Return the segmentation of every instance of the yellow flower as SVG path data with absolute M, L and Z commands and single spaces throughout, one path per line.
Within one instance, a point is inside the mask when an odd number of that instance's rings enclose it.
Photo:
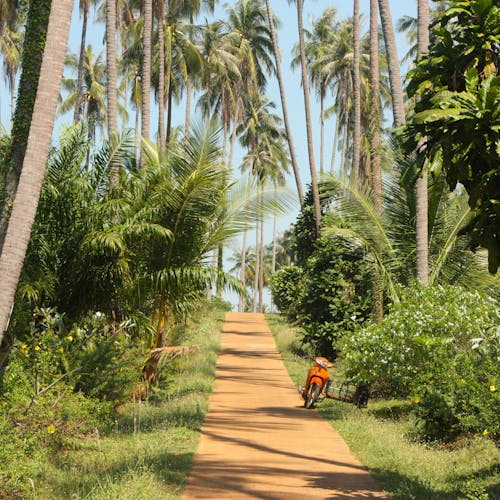
M 51 434 L 55 433 L 56 429 L 55 425 L 53 424 L 51 424 L 47 426 L 46 431 L 50 434 Z
M 490 388 L 490 392 L 495 392 L 496 390 L 496 389 L 495 385 L 491 385 Z
M 416 396 L 418 397 L 415 397 L 414 401 L 416 402 L 414 403 L 419 403 L 420 401 L 420 397 Z
M 460 379 L 459 383 L 461 384 L 459 385 L 465 385 L 466 383 L 467 382 L 463 379 Z
M 27 349 L 28 345 L 27 347 L 27 344 L 23 343 L 22 345 L 21 343 L 21 348 L 23 349 Z
M 485 436 L 487 436 L 489 433 L 490 432 L 486 429 L 484 429 L 483 434 Z
M 37 344 L 34 349 L 34 350 L 39 351 L 40 349 L 40 348 Z
M 62 354 L 64 352 L 64 348 L 62 347 L 60 347 L 59 350 Z
M 70 335 L 66 337 L 67 340 L 72 341 L 73 339 L 74 338 Z

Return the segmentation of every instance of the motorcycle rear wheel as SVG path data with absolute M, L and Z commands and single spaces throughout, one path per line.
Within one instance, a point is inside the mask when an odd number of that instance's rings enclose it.
M 312 383 L 309 389 L 305 399 L 304 406 L 305 408 L 309 409 L 313 407 L 319 396 L 321 391 L 321 387 L 315 383 Z

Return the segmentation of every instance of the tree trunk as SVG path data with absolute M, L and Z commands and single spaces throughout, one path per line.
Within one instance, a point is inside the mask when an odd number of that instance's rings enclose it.
M 389 76 L 392 100 L 394 121 L 395 126 L 402 125 L 405 121 L 405 116 L 403 94 L 400 70 L 400 66 L 397 52 L 397 48 L 390 10 L 389 4 L 389 0 L 378 0 L 380 15 L 387 55 L 388 62 Z
M 296 156 L 290 124 L 286 100 L 285 89 L 281 72 L 280 55 L 279 47 L 273 19 L 273 16 L 270 5 L 270 0 L 266 0 L 266 5 L 269 25 L 271 36 L 276 67 L 276 73 L 279 87 L 284 121 L 289 149 L 297 190 L 299 201 L 302 207 L 304 199 L 303 189 L 300 176 L 300 172 Z
M 73 4 L 73 0 L 53 0 L 44 6 L 48 10 L 49 18 L 44 22 L 45 28 L 38 25 L 36 29 L 47 32 L 47 36 L 41 59 L 41 66 L 35 80 L 39 81 L 29 132 L 20 179 L 12 210 L 10 221 L 0 259 L 0 275 L 2 279 L 0 290 L 0 343 L 7 329 L 17 287 L 30 237 L 32 225 L 36 214 L 39 197 L 45 173 L 45 169 L 52 135 L 69 32 Z M 42 2 L 38 1 L 30 3 L 30 9 L 37 10 Z
M 118 118 L 117 95 L 117 67 L 116 63 L 117 59 L 116 24 L 117 19 L 116 14 L 116 0 L 106 0 L 106 59 L 107 81 L 107 89 L 108 105 L 107 109 L 108 127 L 108 135 L 111 137 L 118 134 Z
M 77 80 L 76 97 L 75 102 L 73 122 L 77 123 L 79 119 L 80 113 L 81 100 L 82 100 L 84 64 L 85 58 L 86 42 L 86 38 L 88 19 L 88 14 L 89 6 L 87 1 L 83 1 L 83 18 L 81 38 L 79 59 Z
M 338 144 L 338 140 L 340 128 L 340 120 L 337 114 L 336 118 L 336 122 L 334 138 L 333 143 L 332 154 L 330 170 L 332 175 L 335 175 L 335 169 L 336 153 Z M 340 171 L 339 174 L 340 176 Z
M 141 79 L 142 89 L 141 135 L 144 140 L 149 140 L 150 136 L 150 99 L 151 77 L 151 49 L 152 27 L 152 0 L 143 0 L 143 14 L 144 22 L 142 38 L 143 42 L 143 59 Z M 145 168 L 145 157 L 141 151 L 140 163 L 141 167 Z
M 324 111 L 324 105 L 325 93 L 322 85 L 321 91 L 320 102 L 320 174 L 322 175 L 324 172 L 324 127 L 325 120 Z
M 372 177 L 371 178 L 371 185 L 373 193 L 375 209 L 380 217 L 382 213 L 382 197 L 381 174 L 379 149 L 380 143 L 379 82 L 379 67 L 378 14 L 378 4 L 377 0 L 370 0 L 370 85 L 371 89 L 370 112 L 370 157 Z M 372 320 L 376 323 L 380 323 L 383 318 L 383 290 L 381 284 L 381 277 L 377 267 L 375 265 L 372 292 Z
M 422 175 L 417 179 L 416 186 L 416 257 L 417 277 L 418 281 L 424 285 L 428 285 L 428 277 L 429 273 L 428 264 L 428 186 L 427 173 L 424 168 Z M 429 41 L 429 0 L 418 0 L 418 58 L 428 51 Z
M 256 226 L 256 232 L 255 255 L 254 278 L 254 295 L 253 308 L 253 312 L 257 312 L 258 300 L 258 287 L 260 271 L 259 247 L 259 234 L 260 236 L 259 227 L 260 221 L 258 218 Z
M 360 155 L 361 125 L 360 87 L 360 37 L 359 14 L 359 0 L 354 0 L 353 23 L 353 109 L 354 119 L 353 142 L 353 161 L 351 173 L 352 183 L 356 186 L 359 177 Z
M 313 194 L 316 231 L 319 235 L 321 224 L 321 209 L 315 164 L 312 129 L 309 95 L 309 89 L 304 40 L 304 33 L 302 17 L 303 5 L 303 0 L 297 0 L 297 14 L 298 24 L 299 44 L 301 64 L 302 82 L 306 122 L 307 136 L 307 142 L 311 180 L 312 192 Z
M 190 137 L 191 119 L 191 108 L 192 88 L 191 83 L 188 75 L 188 78 L 186 84 L 186 100 L 185 123 L 185 137 L 188 138 Z
M 259 312 L 263 313 L 263 297 L 264 275 L 264 219 L 263 214 L 261 214 L 260 233 L 260 254 L 259 258 L 260 262 L 259 273 Z M 261 191 L 261 201 L 263 197 L 263 193 L 264 187 L 262 184 Z
M 1 213 L 0 224 L 0 252 L 2 251 L 13 201 L 15 197 L 27 146 L 29 132 L 34 108 L 42 61 L 52 0 L 41 0 L 30 3 L 26 26 L 26 30 L 22 60 L 22 71 L 19 84 L 18 93 L 19 97 L 14 115 L 12 119 L 13 124 L 11 134 L 12 142 L 7 163 L 9 167 L 5 184 L 3 204 L 0 208 Z
M 158 39 L 159 75 L 158 98 L 159 107 L 158 124 L 158 134 L 157 143 L 160 151 L 165 151 L 166 147 L 165 116 L 165 51 L 164 28 L 164 5 L 161 0 L 158 4 L 157 12 L 158 22 Z
M 241 255 L 241 260 L 240 279 L 246 289 L 246 258 L 247 236 L 247 229 L 245 229 L 243 236 L 242 248 Z M 245 298 L 241 295 L 239 299 L 239 303 L 238 312 L 244 312 L 245 308 Z

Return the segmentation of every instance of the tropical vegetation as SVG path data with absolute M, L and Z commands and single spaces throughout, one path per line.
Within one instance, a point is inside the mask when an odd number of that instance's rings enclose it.
M 308 4 L 302 1 L 239 0 L 221 7 L 216 1 L 79 0 L 0 0 L 0 56 L 6 86 L 1 100 L 0 167 L 0 459 L 14 464 L 0 472 L 0 496 L 24 496 L 45 474 L 27 458 L 31 453 L 57 467 L 72 445 L 71 436 L 106 436 L 131 416 L 121 412 L 130 402 L 147 405 L 151 414 L 178 397 L 171 384 L 176 367 L 215 349 L 186 333 L 200 311 L 228 307 L 224 299 L 237 297 L 239 311 L 262 312 L 276 308 L 300 330 L 293 349 L 302 356 L 321 354 L 336 359 L 348 379 L 371 388 L 373 398 L 403 398 L 406 412 L 419 423 L 415 439 L 454 442 L 479 436 L 495 451 L 499 439 L 498 307 L 500 144 L 500 8 L 494 0 L 448 0 L 430 9 L 427 0 L 418 0 L 416 17 L 407 16 L 397 23 L 410 39 L 410 69 L 403 83 L 389 0 L 370 0 L 368 30 L 357 0 L 348 9 L 329 5 L 306 18 Z M 297 29 L 289 53 L 280 49 L 281 21 L 273 10 L 291 12 Z M 279 234 L 278 215 L 292 214 L 299 209 L 295 223 Z M 69 41 L 73 10 L 82 17 L 77 29 L 78 46 Z M 294 70 L 303 94 L 291 104 L 290 97 Z M 189 409 L 190 432 L 200 421 L 203 411 Z M 300 108 L 305 133 L 299 138 L 294 121 Z M 185 392 L 200 398 L 196 381 Z M 78 492 L 89 496 L 88 484 L 80 484 Z M 293 189 L 285 187 L 293 171 Z M 266 232 L 272 219 L 272 243 Z

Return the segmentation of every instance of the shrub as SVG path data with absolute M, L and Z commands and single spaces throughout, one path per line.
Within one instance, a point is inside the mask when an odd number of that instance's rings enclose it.
M 495 301 L 476 292 L 469 292 L 457 287 L 426 287 L 414 286 L 404 294 L 401 303 L 393 305 L 390 312 L 380 324 L 371 326 L 348 336 L 343 340 L 342 351 L 348 375 L 358 382 L 378 384 L 396 396 L 411 396 L 416 403 L 416 411 L 423 423 L 424 433 L 430 437 L 441 437 L 456 430 L 479 432 L 500 436 L 500 429 L 495 415 L 499 414 L 498 379 L 499 334 L 500 316 Z
M 274 303 L 279 310 L 286 315 L 289 320 L 294 321 L 297 319 L 297 306 L 300 301 L 301 291 L 300 281 L 302 274 L 301 268 L 293 266 L 287 266 L 282 268 L 273 275 L 270 280 L 270 287 Z

